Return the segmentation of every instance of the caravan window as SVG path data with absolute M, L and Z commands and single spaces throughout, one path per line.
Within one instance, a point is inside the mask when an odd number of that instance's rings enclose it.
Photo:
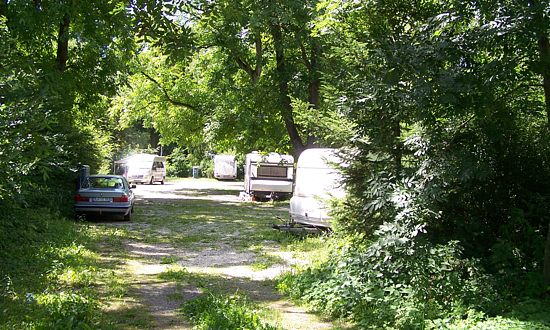
M 257 169 L 257 173 L 259 177 L 277 177 L 286 178 L 287 176 L 287 169 L 286 167 L 264 166 L 259 166 Z

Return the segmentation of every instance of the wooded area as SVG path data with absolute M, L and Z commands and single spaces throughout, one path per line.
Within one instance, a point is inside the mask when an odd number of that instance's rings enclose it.
M 86 163 L 97 172 L 110 172 L 114 161 L 139 148 L 163 148 L 172 155 L 173 168 L 192 159 L 197 163 L 206 158 L 208 151 L 244 154 L 256 149 L 298 155 L 309 147 L 337 147 L 350 165 L 343 168 L 348 199 L 335 203 L 336 232 L 351 242 L 335 249 L 333 261 L 309 272 L 284 279 L 289 295 L 304 299 L 321 311 L 365 327 L 421 328 L 444 315 L 465 319 L 471 310 L 494 316 L 529 298 L 548 304 L 550 281 L 550 7 L 549 1 L 363 0 L 216 0 L 158 1 L 0 0 L 0 259 L 7 266 L 0 270 L 2 284 L 8 283 L 19 267 L 14 246 L 46 235 L 47 222 L 72 217 L 72 196 L 77 165 Z M 2 288 L 3 302 L 10 295 Z

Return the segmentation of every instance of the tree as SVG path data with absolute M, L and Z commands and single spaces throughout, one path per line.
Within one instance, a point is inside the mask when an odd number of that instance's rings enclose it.
M 1 71 L 2 91 L 0 105 L 2 120 L 2 141 L 0 147 L 3 181 L 10 183 L 0 188 L 0 198 L 5 201 L 15 199 L 21 204 L 29 203 L 33 193 L 40 200 L 36 193 L 53 189 L 72 189 L 68 183 L 78 162 L 90 162 L 98 164 L 99 146 L 94 142 L 89 128 L 106 108 L 107 99 L 124 78 L 124 66 L 134 47 L 129 13 L 122 2 L 104 1 L 95 2 L 69 1 L 53 3 L 52 1 L 2 1 L 0 7 L 0 29 L 3 42 L 1 48 Z
M 543 242 L 548 217 L 544 211 L 547 207 L 549 191 L 546 182 L 550 179 L 545 168 L 549 155 L 546 110 L 541 82 L 544 72 L 543 52 L 538 48 L 547 33 L 547 25 L 535 17 L 547 7 L 526 6 L 513 2 L 492 1 L 486 2 L 392 2 L 391 8 L 381 3 L 364 1 L 340 8 L 340 20 L 332 25 L 340 43 L 333 48 L 336 63 L 346 63 L 331 74 L 333 83 L 341 89 L 335 96 L 345 99 L 364 136 L 356 145 L 360 151 L 355 163 L 346 170 L 349 187 L 354 188 L 341 225 L 368 234 L 374 231 L 373 221 L 387 222 L 391 228 L 398 228 L 410 219 L 428 230 L 428 237 L 434 242 L 459 239 L 464 249 L 464 256 L 482 258 L 484 265 L 494 273 L 501 273 L 501 283 L 518 290 L 518 294 L 534 294 L 534 281 L 523 281 L 520 289 L 516 286 L 518 277 L 539 274 L 544 255 Z M 521 259 L 513 251 L 521 251 Z M 417 225 L 408 228 L 418 231 Z
M 538 40 L 538 44 L 540 63 L 538 72 L 540 72 L 542 76 L 542 86 L 544 91 L 545 107 L 547 118 L 547 127 L 550 132 L 550 47 L 548 25 L 548 16 L 544 14 L 547 11 L 548 5 L 543 2 L 541 2 L 534 0 L 529 3 L 532 8 L 531 13 L 535 19 L 535 35 Z M 550 222 L 549 220 L 546 245 L 545 250 L 543 275 L 547 284 L 550 285 Z
M 181 14 L 168 19 L 177 9 L 171 5 L 158 6 L 149 2 L 144 10 L 135 9 L 142 23 L 140 30 L 142 35 L 165 54 L 169 63 L 177 63 L 178 70 L 188 77 L 193 73 L 196 86 L 204 92 L 198 103 L 196 99 L 191 108 L 182 107 L 170 101 L 165 92 L 163 101 L 174 106 L 174 113 L 181 111 L 197 112 L 196 116 L 201 119 L 208 137 L 227 146 L 237 146 L 240 150 L 267 149 L 288 152 L 290 147 L 298 154 L 305 148 L 315 146 L 318 140 L 311 127 L 302 123 L 312 116 L 302 116 L 302 122 L 296 122 L 296 112 L 292 100 L 302 100 L 300 104 L 307 104 L 307 111 L 331 112 L 323 108 L 320 92 L 323 51 L 323 40 L 313 31 L 319 16 L 316 1 L 299 2 L 251 1 L 228 1 L 186 1 L 175 4 Z M 168 90 L 154 75 L 150 75 L 150 82 L 158 81 L 157 88 Z M 155 122 L 162 131 L 165 123 L 160 117 Z M 191 88 L 190 81 L 180 83 Z M 163 106 L 155 102 L 154 107 Z M 280 132 L 286 130 L 286 137 Z

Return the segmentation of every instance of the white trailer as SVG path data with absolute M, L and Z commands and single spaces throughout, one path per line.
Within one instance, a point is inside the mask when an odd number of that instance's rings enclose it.
M 235 180 L 237 177 L 237 162 L 234 155 L 215 155 L 213 159 L 214 163 L 214 168 L 213 172 L 214 178 L 220 180 Z
M 294 157 L 290 155 L 283 155 L 273 152 L 267 155 L 263 155 L 256 151 L 246 155 L 246 159 L 244 171 L 244 191 L 243 198 L 257 200 L 274 200 L 288 198 L 292 193 L 293 188 L 294 166 Z
M 291 224 L 297 224 L 315 228 L 330 228 L 333 218 L 329 214 L 328 199 L 335 198 L 339 199 L 344 197 L 345 193 L 340 184 L 341 177 L 338 172 L 331 164 L 340 164 L 341 160 L 335 155 L 335 149 L 313 148 L 302 152 L 297 162 L 296 179 L 293 196 L 290 201 L 290 210 Z

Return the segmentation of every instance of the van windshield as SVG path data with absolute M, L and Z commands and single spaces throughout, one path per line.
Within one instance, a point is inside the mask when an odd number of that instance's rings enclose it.
M 142 170 L 151 169 L 153 163 L 151 162 L 137 162 L 133 163 L 130 163 L 129 166 L 131 169 Z

